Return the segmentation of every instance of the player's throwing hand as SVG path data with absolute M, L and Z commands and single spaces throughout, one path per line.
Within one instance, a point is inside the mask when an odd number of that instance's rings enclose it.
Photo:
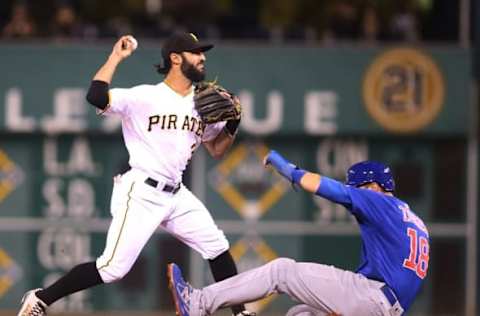
M 196 149 L 203 143 L 211 156 L 215 158 L 221 157 L 233 143 L 240 119 L 236 116 L 222 116 L 223 120 L 205 123 L 195 107 L 194 94 L 194 84 L 206 80 L 205 52 L 213 48 L 212 44 L 199 41 L 192 33 L 176 33 L 164 41 L 161 53 L 163 62 L 156 66 L 158 72 L 166 76 L 162 82 L 153 84 L 142 84 L 129 88 L 110 88 L 112 80 L 119 63 L 132 54 L 139 43 L 129 34 L 118 38 L 107 61 L 96 71 L 85 99 L 102 115 L 116 115 L 129 124 L 122 124 L 122 136 L 129 154 L 130 169 L 116 178 L 112 192 L 111 213 L 113 217 L 108 232 L 108 236 L 104 251 L 96 260 L 80 264 L 74 267 L 51 286 L 26 292 L 18 316 L 35 316 L 46 315 L 47 308 L 56 301 L 70 294 L 102 284 L 118 281 L 128 273 L 147 242 L 158 228 L 162 226 L 208 260 L 214 280 L 218 281 L 237 274 L 237 269 L 229 248 L 229 243 L 223 231 L 218 228 L 206 206 L 182 184 L 182 175 Z M 251 312 L 246 311 L 243 303 L 231 307 L 234 316 L 252 316 Z M 228 93 L 228 99 L 237 106 L 238 101 Z M 232 113 L 240 116 L 240 110 L 233 108 Z M 126 217 L 126 209 L 135 215 Z M 165 149 L 176 148 L 165 155 Z
M 125 35 L 127 36 L 122 36 L 115 44 L 113 48 L 112 53 L 111 55 L 116 57 L 122 60 L 130 56 L 137 46 L 137 42 L 133 36 L 129 35 Z

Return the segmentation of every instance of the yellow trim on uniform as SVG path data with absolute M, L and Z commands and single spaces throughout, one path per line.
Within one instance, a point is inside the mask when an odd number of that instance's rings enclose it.
M 135 182 L 133 182 L 129 191 L 127 195 L 128 195 L 128 199 L 126 205 L 127 203 L 126 209 L 123 220 L 118 237 L 112 254 L 110 258 L 107 262 L 107 263 L 102 266 L 97 269 L 100 270 L 108 266 L 113 259 L 114 256 L 124 227 L 126 220 L 127 214 L 129 210 L 129 203 L 131 199 L 131 193 L 133 189 Z

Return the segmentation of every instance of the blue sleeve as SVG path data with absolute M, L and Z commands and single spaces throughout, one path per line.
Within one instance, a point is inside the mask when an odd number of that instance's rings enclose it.
M 351 204 L 351 199 L 348 191 L 347 186 L 340 182 L 330 178 L 323 176 L 321 176 L 320 184 L 316 192 L 316 194 L 333 202 L 344 205 L 345 207 L 350 208 Z
M 319 187 L 316 192 L 316 194 L 333 202 L 343 205 L 358 219 L 367 220 L 371 222 L 380 222 L 388 216 L 386 210 L 391 208 L 393 202 L 392 197 L 379 193 L 365 189 L 361 189 L 354 187 L 348 186 L 340 182 L 330 178 L 322 176 Z

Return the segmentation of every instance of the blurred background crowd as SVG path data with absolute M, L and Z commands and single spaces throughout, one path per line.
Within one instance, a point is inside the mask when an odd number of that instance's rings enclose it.
M 92 0 L 1 0 L 0 5 L 0 24 L 1 34 L 4 39 L 18 40 L 37 38 L 49 38 L 57 41 L 86 40 L 93 40 L 118 36 L 122 34 L 131 33 L 138 37 L 160 38 L 166 36 L 176 29 L 183 29 L 191 31 L 205 38 L 227 40 L 243 40 L 280 42 L 335 43 L 343 41 L 374 42 L 420 41 L 425 42 L 454 42 L 459 40 L 460 1 L 452 0 L 298 0 L 106 0 L 99 1 Z

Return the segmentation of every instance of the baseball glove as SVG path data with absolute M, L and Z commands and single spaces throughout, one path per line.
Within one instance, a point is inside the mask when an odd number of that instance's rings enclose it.
M 196 111 L 198 112 L 202 120 L 206 124 L 210 124 L 222 121 L 236 120 L 240 120 L 241 114 L 241 105 L 238 98 L 230 92 L 215 82 L 201 82 L 195 87 L 194 96 L 194 103 Z

